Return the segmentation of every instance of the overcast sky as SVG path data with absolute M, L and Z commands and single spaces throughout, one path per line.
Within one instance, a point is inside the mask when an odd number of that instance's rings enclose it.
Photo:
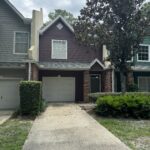
M 33 8 L 34 9 L 40 10 L 38 9 L 43 8 L 44 16 L 44 20 L 47 21 L 48 19 L 48 14 L 50 11 L 54 11 L 56 9 L 64 9 L 74 14 L 74 16 L 78 16 L 80 12 L 81 8 L 83 8 L 85 5 L 86 0 L 10 0 L 15 7 L 26 17 L 30 17 L 31 18 Z M 146 0 L 149 1 L 150 1 L 150 0 Z
M 48 20 L 48 14 L 50 11 L 54 11 L 56 9 L 64 9 L 74 14 L 74 16 L 78 16 L 80 12 L 80 9 L 84 7 L 85 5 L 86 0 L 10 0 L 11 3 L 26 17 L 31 17 L 32 11 L 34 9 L 40 10 L 38 9 L 43 8 L 44 15 L 44 19 L 45 21 Z

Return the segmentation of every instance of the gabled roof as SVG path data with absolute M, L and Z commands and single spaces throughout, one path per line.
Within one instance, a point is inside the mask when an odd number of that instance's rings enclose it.
M 13 11 L 25 22 L 23 23 L 28 23 L 26 24 L 31 23 L 31 19 L 29 18 L 25 18 L 14 6 L 9 0 L 4 0 Z
M 104 70 L 105 68 L 105 67 L 97 58 L 90 63 L 90 68 L 96 64 L 97 62 Z
M 69 29 L 70 31 L 74 33 L 74 29 L 73 28 L 62 16 L 58 16 L 57 18 L 52 21 L 51 21 L 44 27 L 40 30 L 40 34 L 42 34 L 48 29 L 56 22 L 60 19 Z

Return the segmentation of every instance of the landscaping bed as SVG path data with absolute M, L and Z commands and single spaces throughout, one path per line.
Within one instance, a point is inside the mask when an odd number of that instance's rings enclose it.
M 96 111 L 99 115 L 103 116 L 114 117 L 118 117 L 133 118 L 137 118 L 150 119 L 150 95 L 148 95 L 141 93 L 124 93 L 126 94 L 114 95 L 109 95 L 99 96 L 96 101 Z
M 32 119 L 29 119 L 17 117 L 18 118 L 12 118 L 8 120 L 8 121 L 1 125 L 0 126 L 0 150 L 21 150 L 24 143 L 27 137 L 32 125 L 33 121 Z
M 89 95 L 90 99 L 92 102 L 96 102 L 96 105 L 94 109 L 90 109 L 82 108 L 85 110 L 93 117 L 102 125 L 105 127 L 123 142 L 128 145 L 131 149 L 136 150 L 150 150 L 150 97 L 150 93 L 136 93 L 138 92 L 132 93 L 126 93 L 125 94 L 119 93 L 97 93 L 91 94 Z

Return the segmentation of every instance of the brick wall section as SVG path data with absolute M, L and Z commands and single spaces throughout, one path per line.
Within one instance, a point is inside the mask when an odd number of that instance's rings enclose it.
M 83 92 L 84 102 L 88 102 L 89 100 L 88 93 L 89 95 L 90 87 L 90 76 L 89 71 L 84 71 L 83 76 Z
M 112 92 L 112 70 L 105 70 L 102 74 L 102 92 Z
M 37 76 L 39 76 L 39 72 L 38 67 L 34 64 L 32 64 L 31 67 L 32 67 L 31 72 L 31 80 L 33 80 L 38 81 L 39 77 Z
M 129 84 L 133 84 L 134 83 L 133 72 L 131 71 L 127 73 L 127 82 L 128 86 Z

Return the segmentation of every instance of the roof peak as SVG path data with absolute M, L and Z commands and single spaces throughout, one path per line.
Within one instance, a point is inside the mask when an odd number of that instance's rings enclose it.
M 22 19 L 25 23 L 30 23 L 31 21 L 31 19 L 29 18 L 25 18 L 17 9 L 9 0 L 4 0 L 4 2 L 6 2 L 11 9 Z
M 56 22 L 57 22 L 60 18 L 62 22 L 68 27 L 70 31 L 74 33 L 74 29 L 73 28 L 65 19 L 65 18 L 60 15 L 58 16 L 52 21 L 51 21 L 44 27 L 40 30 L 40 34 L 42 34 L 48 29 Z

